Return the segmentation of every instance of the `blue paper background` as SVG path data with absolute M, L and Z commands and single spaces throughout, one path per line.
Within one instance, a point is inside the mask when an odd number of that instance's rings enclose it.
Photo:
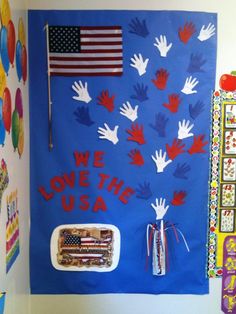
M 63 294 L 68 293 L 148 293 L 203 294 L 208 292 L 208 281 L 205 276 L 206 260 L 208 174 L 209 164 L 209 153 L 190 155 L 186 153 L 180 155 L 160 174 L 156 174 L 156 167 L 150 156 L 156 151 L 165 148 L 166 143 L 171 144 L 178 131 L 178 121 L 185 119 L 192 121 L 189 114 L 189 104 L 195 104 L 199 99 L 205 103 L 205 110 L 194 122 L 193 132 L 197 135 L 204 134 L 209 141 L 211 92 L 214 88 L 216 57 L 216 35 L 204 42 L 200 42 L 197 37 L 203 24 L 207 26 L 211 22 L 217 27 L 216 14 L 195 12 L 153 11 L 29 11 L 29 41 L 31 149 L 31 293 Z M 51 84 L 53 107 L 53 137 L 54 149 L 49 154 L 48 147 L 46 36 L 43 30 L 46 21 L 51 25 L 69 25 L 90 26 L 121 25 L 123 30 L 124 72 L 121 77 L 82 77 L 78 78 L 52 77 Z M 118 266 L 114 271 L 105 273 L 87 272 L 67 272 L 54 269 L 50 260 L 50 238 L 53 231 L 58 225 L 72 223 L 106 223 L 113 224 L 119 228 L 121 235 L 121 254 Z M 72 191 L 68 188 L 66 193 L 76 195 L 78 203 L 80 194 L 88 194 L 92 205 L 99 194 L 103 197 L 108 207 L 107 211 L 95 213 L 91 209 L 83 211 L 77 208 L 70 212 L 65 212 L 62 208 L 59 194 L 46 203 L 38 191 L 38 187 L 42 185 L 48 188 L 50 179 L 54 176 L 76 170 L 73 155 L 74 150 L 83 151 L 89 150 L 91 154 L 97 149 L 105 152 L 105 169 L 94 168 L 90 159 L 89 168 L 91 185 L 89 189 L 77 187 Z M 146 247 L 146 224 L 155 221 L 155 213 L 150 204 L 157 198 L 164 197 L 169 205 L 174 191 L 184 190 L 187 192 L 186 203 L 178 207 L 171 205 L 165 217 L 166 220 L 176 223 L 185 235 L 191 251 L 187 252 L 182 241 L 177 244 L 172 232 L 168 237 L 169 259 L 169 270 L 166 276 L 156 277 L 152 276 L 150 260 L 149 271 L 145 271 Z M 124 180 L 125 184 L 134 188 L 145 181 L 150 182 L 153 195 L 149 200 L 141 200 L 133 196 L 127 205 L 123 205 L 116 196 L 106 191 L 97 189 L 98 175 L 101 171 Z M 128 135 L 125 130 L 131 126 L 131 121 L 119 114 L 119 107 L 126 101 L 139 106 L 137 123 L 144 125 L 145 145 L 140 146 L 136 143 L 127 141 Z M 191 53 L 202 53 L 207 62 L 203 67 L 204 72 L 192 74 L 199 80 L 196 94 L 186 95 L 180 92 L 186 79 L 190 75 L 187 70 Z M 88 105 L 72 99 L 74 92 L 71 88 L 74 81 L 88 82 L 88 89 L 92 100 Z M 119 124 L 118 136 L 119 140 L 117 145 L 98 138 L 97 130 L 105 121 L 112 128 Z M 153 123 L 157 112 L 163 112 L 169 119 L 166 130 L 168 135 L 162 139 L 148 124 Z M 129 22 L 136 17 L 146 21 L 150 34 L 145 38 L 129 33 Z M 89 127 L 79 124 L 75 119 L 74 112 L 77 106 L 89 106 L 91 118 L 96 123 Z M 107 88 L 111 96 L 115 94 L 115 110 L 111 113 L 97 104 L 96 97 Z M 140 77 L 135 69 L 130 66 L 130 59 L 136 53 L 141 53 L 144 58 L 149 58 L 146 74 Z M 158 90 L 151 81 L 155 76 L 156 69 L 166 68 L 170 74 L 166 89 L 162 91 Z M 193 22 L 196 27 L 196 32 L 185 46 L 179 39 L 177 30 L 187 22 Z M 154 45 L 155 37 L 159 38 L 161 34 L 166 35 L 168 42 L 174 43 L 166 58 L 162 58 Z M 129 97 L 134 94 L 133 86 L 137 83 L 148 85 L 148 100 L 142 103 L 133 100 Z M 162 104 L 168 101 L 168 94 L 179 93 L 182 99 L 178 113 L 172 114 Z M 145 164 L 142 168 L 130 165 L 129 150 L 139 148 L 145 160 Z M 177 163 L 188 163 L 191 167 L 187 180 L 176 179 L 173 175 Z M 193 138 L 183 140 L 187 149 L 192 145 Z

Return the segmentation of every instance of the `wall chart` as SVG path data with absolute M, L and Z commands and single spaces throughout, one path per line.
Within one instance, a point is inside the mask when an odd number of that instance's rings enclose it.
M 210 209 L 208 259 L 208 273 L 209 277 L 217 277 L 222 275 L 223 251 L 223 244 L 226 237 L 235 233 L 235 202 L 236 170 L 235 166 L 236 158 L 236 153 L 235 149 L 236 143 L 235 135 L 236 125 L 236 93 L 219 90 L 213 93 L 212 131 L 211 158 L 211 177 L 210 200 Z

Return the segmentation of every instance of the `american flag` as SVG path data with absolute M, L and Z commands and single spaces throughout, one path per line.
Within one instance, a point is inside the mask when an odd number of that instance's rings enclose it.
M 77 259 L 81 265 L 88 262 L 90 260 L 97 261 L 97 264 L 105 264 L 110 257 L 111 245 L 112 245 L 113 237 L 112 232 L 107 230 L 101 230 L 101 237 L 99 238 L 89 235 L 91 234 L 83 235 L 73 234 L 67 230 L 61 231 L 59 249 L 62 256 L 66 254 Z
M 119 26 L 104 26 L 94 27 L 90 26 L 86 27 L 68 26 L 49 26 L 49 70 L 51 75 L 64 76 L 120 76 L 123 72 L 123 55 L 122 32 L 122 28 Z

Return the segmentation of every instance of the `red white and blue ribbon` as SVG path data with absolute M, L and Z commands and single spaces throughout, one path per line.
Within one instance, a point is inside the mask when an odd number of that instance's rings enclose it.
M 173 230 L 175 237 L 177 242 L 179 242 L 179 238 L 178 233 L 182 238 L 184 243 L 187 251 L 189 252 L 190 250 L 184 235 L 179 228 L 178 228 L 173 224 L 168 223 L 164 223 L 163 219 L 155 221 L 157 223 L 147 225 L 146 235 L 147 245 L 147 267 L 148 265 L 148 259 L 152 253 L 152 272 L 154 276 L 162 276 L 166 274 L 168 266 L 168 247 L 166 233 L 169 229 Z

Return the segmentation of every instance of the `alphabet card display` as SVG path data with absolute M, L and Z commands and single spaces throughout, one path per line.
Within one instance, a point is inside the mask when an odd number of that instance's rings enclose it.
M 235 224 L 236 198 L 235 192 L 236 184 L 236 129 L 235 119 L 236 107 L 236 93 L 221 91 L 215 91 L 213 95 L 213 109 L 211 151 L 211 177 L 210 200 L 209 209 L 210 209 L 208 257 L 208 273 L 209 277 L 222 276 L 223 256 L 223 244 L 226 236 L 235 234 L 236 228 Z
M 36 294 L 96 294 L 100 293 L 203 294 L 208 293 L 208 279 L 205 274 L 208 208 L 209 138 L 210 133 L 211 97 L 214 86 L 217 37 L 217 15 L 212 13 L 169 11 L 34 11 L 29 11 L 29 51 L 31 119 L 31 161 L 30 165 L 31 185 L 31 232 L 30 237 L 31 293 Z M 225 194 L 221 201 L 230 209 L 234 208 L 235 190 L 234 181 L 224 182 Z M 222 218 L 222 229 L 229 228 L 228 216 Z M 229 166 L 224 176 L 235 176 Z M 233 136 L 229 141 L 230 153 L 233 149 Z M 224 158 L 232 159 L 231 153 Z
M 8 216 L 6 227 L 6 271 L 9 272 L 16 259 L 19 254 L 20 250 L 19 239 L 19 214 L 18 207 L 17 194 L 17 190 L 13 192 L 7 197 L 7 218 Z

